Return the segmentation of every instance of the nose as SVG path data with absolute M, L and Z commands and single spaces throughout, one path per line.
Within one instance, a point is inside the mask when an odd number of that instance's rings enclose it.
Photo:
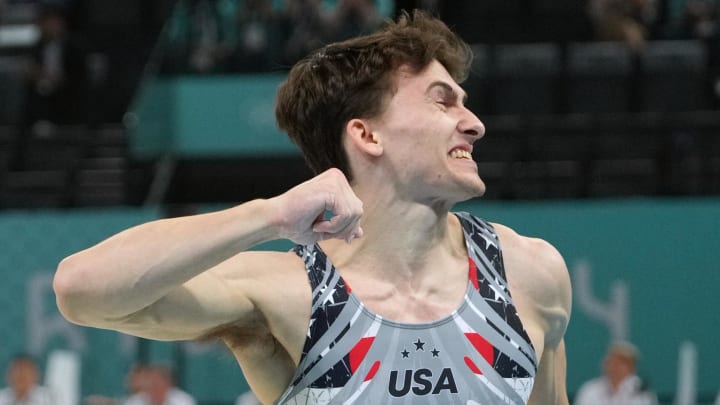
M 466 107 L 462 106 L 462 115 L 457 125 L 458 131 L 464 134 L 472 136 L 474 141 L 484 136 L 485 132 L 485 127 L 481 120 L 471 111 Z

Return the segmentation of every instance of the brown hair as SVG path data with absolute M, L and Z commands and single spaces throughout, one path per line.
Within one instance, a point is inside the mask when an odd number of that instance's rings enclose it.
M 394 74 L 401 65 L 406 65 L 416 74 L 437 59 L 457 82 L 463 82 L 467 76 L 472 58 L 471 49 L 441 21 L 417 10 L 411 16 L 404 11 L 396 22 L 389 21 L 383 29 L 376 33 L 328 45 L 297 63 L 290 71 L 287 79 L 279 88 L 277 97 L 276 118 L 280 129 L 287 132 L 289 136 L 301 149 L 308 165 L 317 174 L 334 166 L 343 171 L 348 179 L 352 179 L 346 153 L 343 147 L 342 137 L 346 123 L 353 118 L 375 118 L 383 111 L 389 97 L 395 90 Z

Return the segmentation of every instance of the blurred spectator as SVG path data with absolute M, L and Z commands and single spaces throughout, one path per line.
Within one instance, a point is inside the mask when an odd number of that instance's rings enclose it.
M 327 42 L 329 36 L 327 20 L 322 11 L 321 5 L 321 0 L 286 0 L 283 21 L 284 38 L 286 38 L 283 53 L 283 63 L 289 66 L 294 64 L 302 58 L 323 45 Z
M 673 36 L 679 39 L 695 39 L 710 40 L 717 37 L 720 29 L 719 12 L 720 12 L 718 2 L 713 0 L 685 0 L 678 26 Z
M 236 19 L 240 0 L 180 0 L 174 6 L 168 21 L 163 47 L 163 64 L 162 68 L 165 73 L 184 73 L 188 72 L 203 73 L 212 73 L 223 72 L 228 69 L 228 64 L 237 40 L 237 23 Z
M 25 355 L 18 355 L 11 360 L 6 371 L 7 388 L 0 390 L 0 405 L 54 405 L 55 402 L 51 392 L 48 388 L 39 385 L 40 375 L 36 362 L 31 356 Z
M 123 402 L 123 405 L 196 405 L 196 401 L 191 395 L 175 386 L 171 371 L 165 367 L 154 365 L 149 365 L 133 369 L 128 377 L 128 389 L 136 392 Z
M 720 107 L 720 0 L 676 0 L 668 2 L 667 19 L 662 31 L 662 39 L 702 40 L 708 50 L 708 60 L 712 90 L 716 106 Z
M 224 70 L 224 64 L 230 52 L 233 35 L 233 24 L 226 24 L 226 18 L 234 18 L 237 3 L 233 0 L 194 0 L 191 14 L 190 33 L 191 37 L 189 65 L 192 71 L 203 73 Z
M 125 378 L 126 395 L 122 398 L 117 399 L 96 395 L 86 398 L 86 405 L 104 405 L 127 404 L 135 403 L 136 404 L 142 404 L 146 403 L 146 399 L 143 395 L 142 391 L 145 385 L 145 377 L 146 365 L 142 364 L 134 364 L 129 369 Z
M 89 395 L 83 399 L 83 405 L 118 405 L 119 403 L 115 398 L 99 395 Z
M 236 400 L 234 405 L 262 405 L 260 401 L 257 398 L 251 390 L 240 395 Z
M 603 41 L 619 41 L 628 44 L 632 49 L 637 50 L 641 49 L 649 38 L 651 28 L 657 17 L 657 0 L 591 0 L 589 13 L 594 26 L 596 40 Z
M 275 13 L 271 0 L 245 0 L 238 11 L 237 16 L 237 41 L 230 70 L 238 72 L 260 72 L 269 70 L 278 62 L 282 39 L 282 35 L 279 16 Z
M 142 393 L 145 378 L 144 371 L 146 370 L 146 366 L 142 364 L 136 364 L 131 366 L 126 376 L 125 383 L 127 394 L 124 398 L 118 399 L 101 395 L 91 395 L 85 398 L 84 401 L 85 405 L 113 405 L 129 403 L 146 403 Z
M 84 122 L 86 118 L 86 106 L 84 102 L 86 75 L 85 47 L 80 40 L 69 32 L 67 19 L 63 8 L 55 6 L 45 6 L 41 11 L 38 18 L 38 25 L 40 36 L 32 51 L 32 61 L 27 72 L 27 104 L 25 114 L 26 125 L 49 124 L 75 124 Z
M 638 351 L 632 344 L 625 342 L 616 342 L 609 347 L 603 362 L 603 376 L 584 383 L 580 388 L 573 403 L 575 405 L 657 405 L 658 401 L 654 392 L 650 391 L 636 374 L 636 369 L 638 358 Z
M 374 0 L 338 0 L 334 10 L 330 17 L 331 41 L 338 41 L 347 39 L 355 36 L 367 34 L 376 30 L 382 21 L 379 11 L 376 6 Z
M 409 12 L 415 9 L 422 9 L 438 15 L 443 16 L 443 12 L 444 7 L 448 2 L 443 1 L 439 0 L 394 0 L 394 13 L 396 17 L 404 10 Z
M 121 400 L 122 405 L 150 405 L 149 399 L 143 391 L 148 383 L 147 378 L 147 374 L 148 366 L 144 364 L 136 364 L 131 367 L 126 376 L 125 382 L 128 395 L 122 402 Z

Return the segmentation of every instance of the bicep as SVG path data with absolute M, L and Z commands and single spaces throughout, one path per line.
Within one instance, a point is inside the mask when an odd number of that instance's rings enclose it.
M 112 321 L 112 328 L 128 334 L 156 340 L 188 340 L 197 338 L 220 326 L 233 323 L 242 324 L 255 316 L 256 308 L 248 292 L 253 290 L 252 278 L 242 276 L 242 268 L 247 265 L 236 259 L 231 259 L 193 278 L 170 292 L 152 304 L 121 319 Z

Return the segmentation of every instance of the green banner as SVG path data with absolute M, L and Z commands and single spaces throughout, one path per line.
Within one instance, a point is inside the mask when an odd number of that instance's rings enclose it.
M 196 76 L 158 79 L 144 87 L 137 103 L 130 114 L 129 129 L 131 140 L 131 149 L 134 156 L 144 158 L 170 153 L 185 157 L 215 157 L 230 156 L 234 157 L 281 156 L 299 153 L 297 147 L 276 127 L 274 110 L 277 87 L 285 79 L 285 75 L 261 75 L 231 76 Z

